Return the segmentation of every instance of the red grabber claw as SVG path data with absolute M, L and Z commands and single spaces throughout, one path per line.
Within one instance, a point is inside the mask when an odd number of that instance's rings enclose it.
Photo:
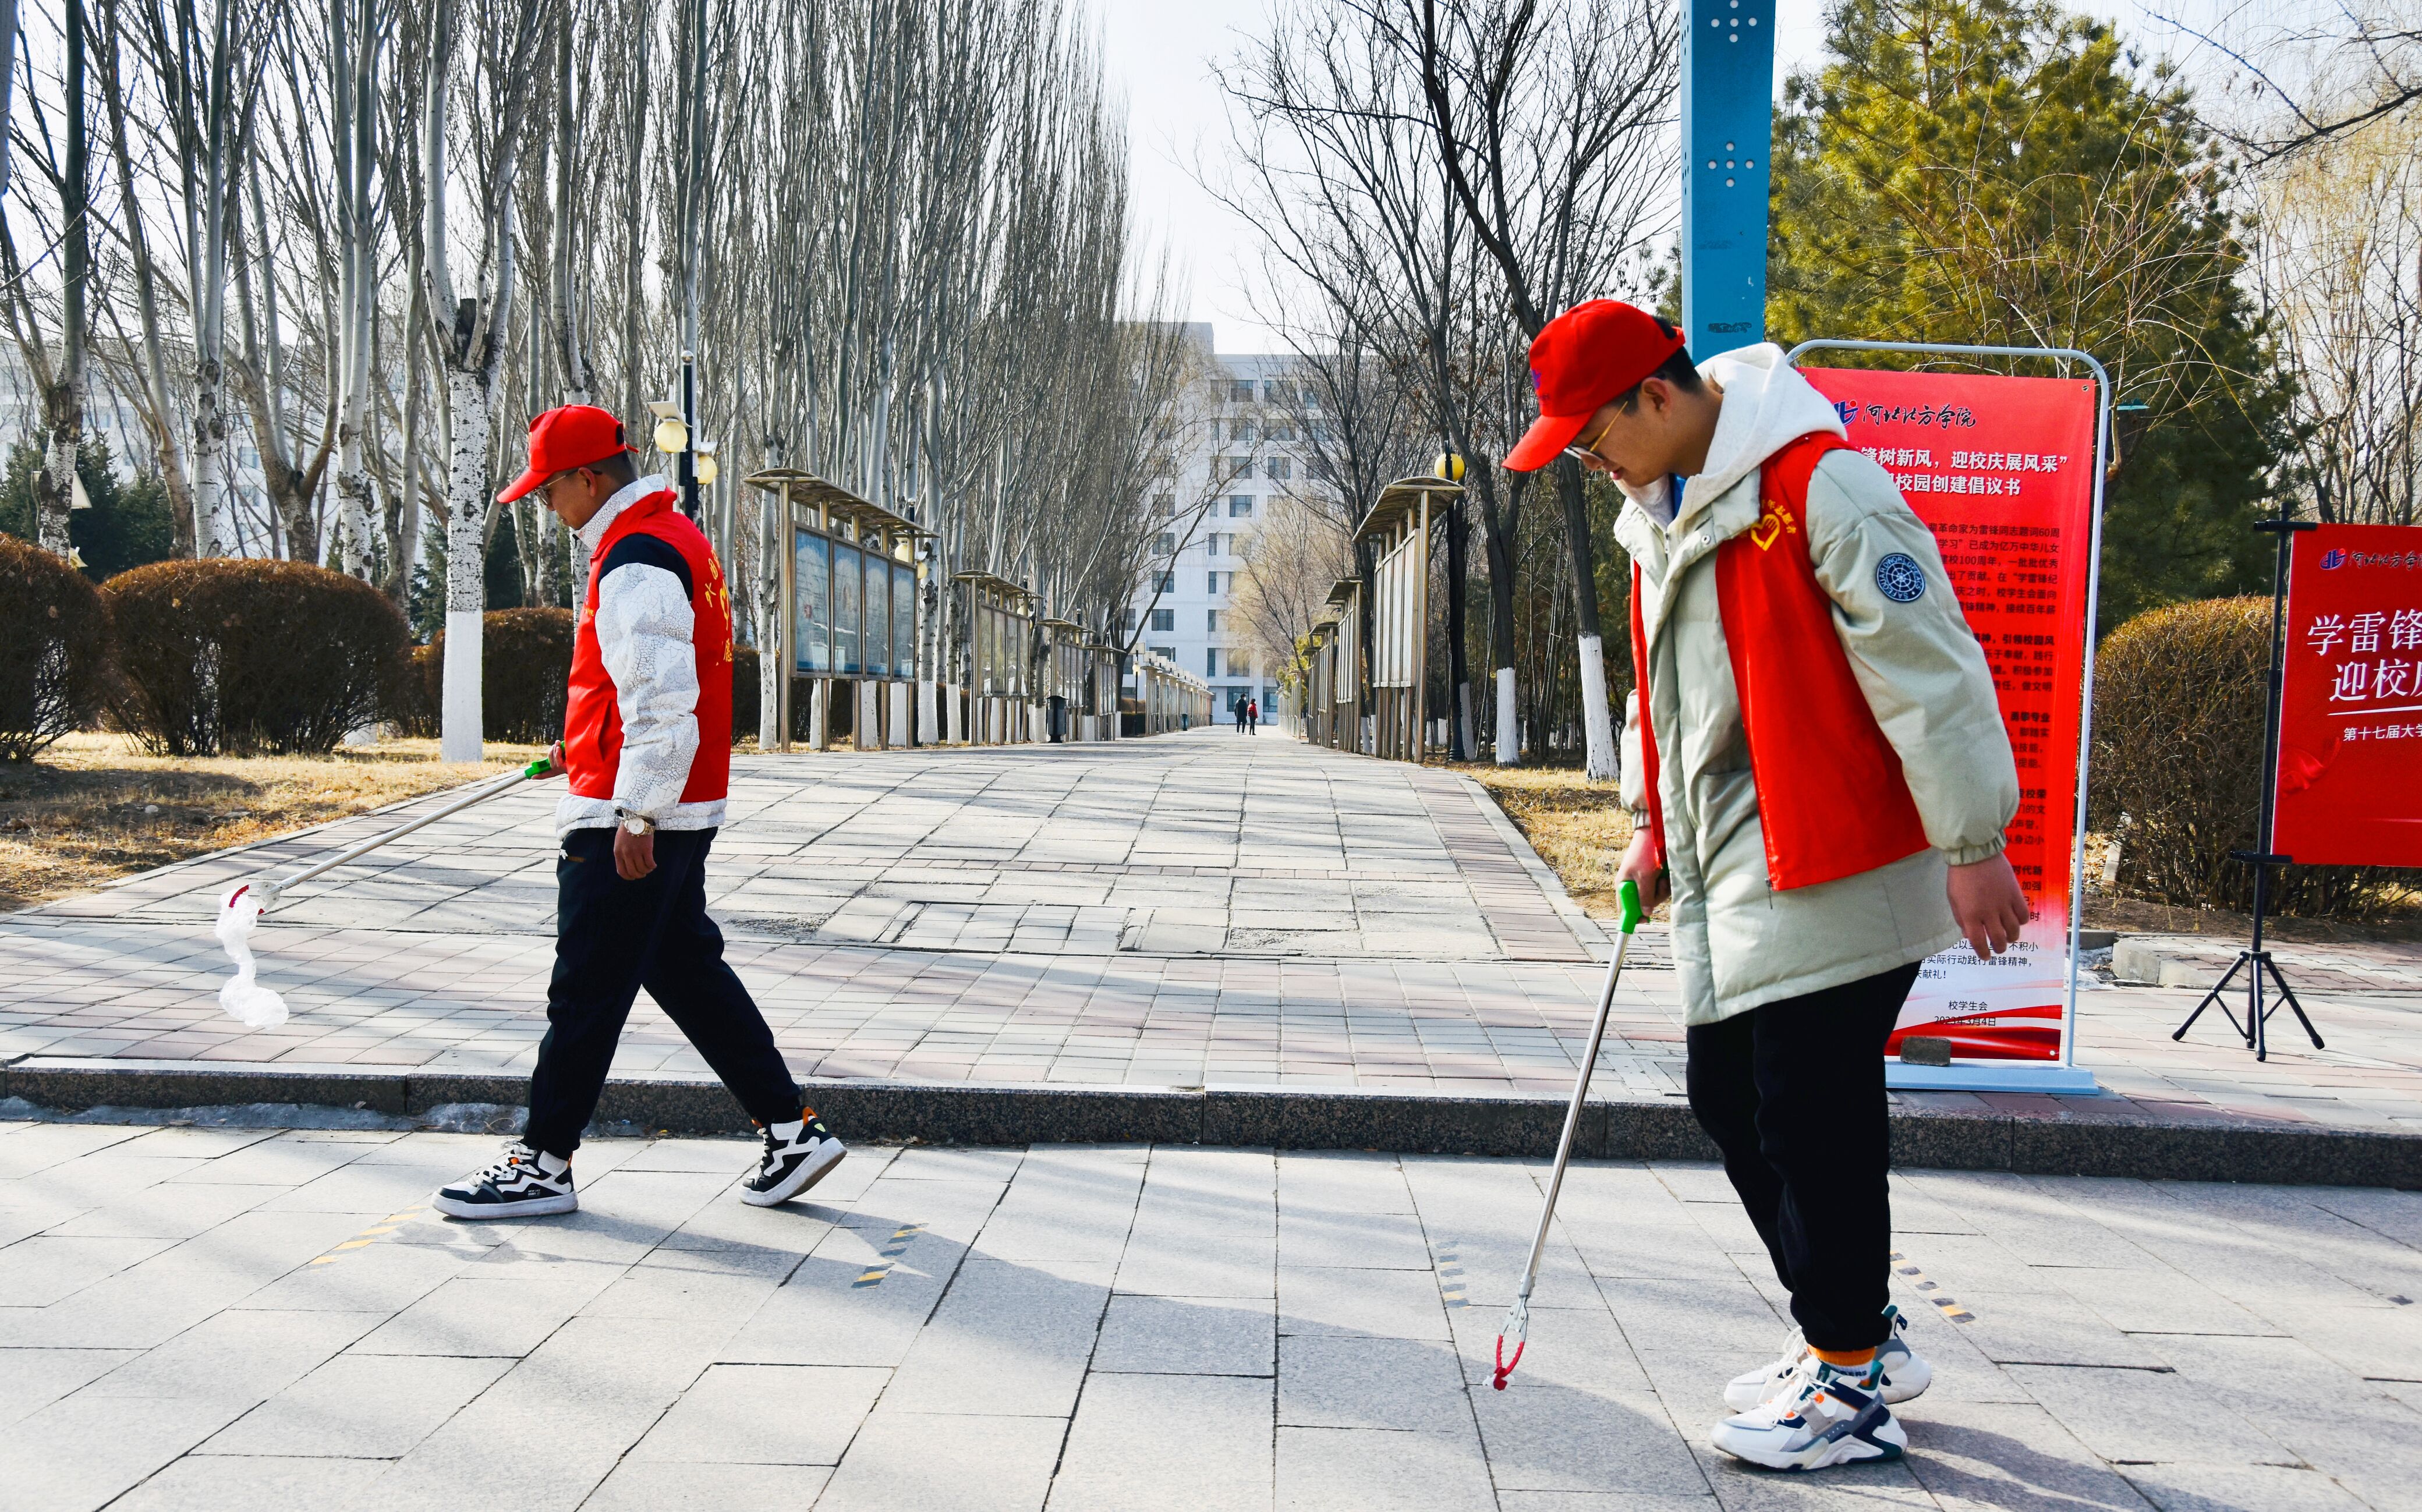
M 1528 1309 L 1527 1304 L 1529 1278 L 1525 1279 L 1524 1295 L 1518 1296 L 1509 1308 L 1495 1345 L 1495 1364 L 1491 1385 L 1501 1392 L 1505 1389 L 1507 1380 L 1518 1363 L 1527 1346 Z M 1511 1359 L 1506 1358 L 1505 1346 L 1508 1337 L 1514 1341 L 1515 1348 Z
M 1491 1384 L 1495 1390 L 1505 1391 L 1508 1378 L 1517 1366 L 1526 1347 L 1526 1342 L 1518 1342 L 1513 1359 L 1509 1361 L 1503 1357 L 1503 1339 L 1502 1334 L 1497 1342 L 1497 1358 Z

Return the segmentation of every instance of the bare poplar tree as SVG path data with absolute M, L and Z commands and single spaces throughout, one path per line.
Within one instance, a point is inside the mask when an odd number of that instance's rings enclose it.
M 482 734 L 480 651 L 492 471 L 489 451 L 498 374 L 515 298 L 514 213 L 519 161 L 530 115 L 543 39 L 554 8 L 549 0 L 479 0 L 470 45 L 458 60 L 458 0 L 433 0 L 423 84 L 424 266 L 427 315 L 445 361 L 450 426 L 447 493 L 447 638 L 441 704 L 441 757 L 451 762 L 479 761 Z M 480 213 L 479 253 L 467 286 L 457 286 L 448 227 L 450 118 L 458 63 L 466 77 L 469 118 L 490 130 L 475 134 L 468 165 Z
M 38 544 L 63 557 L 71 554 L 69 524 L 83 438 L 91 255 L 86 87 L 87 55 L 84 0 L 66 0 L 59 35 L 63 57 L 60 98 L 54 128 L 38 92 L 28 90 L 27 102 L 37 113 L 39 151 L 33 160 L 53 192 L 57 219 L 40 227 L 61 248 L 62 273 L 55 354 L 34 298 L 35 288 L 4 213 L 0 215 L 0 274 L 8 279 L 6 308 L 11 333 L 39 397 L 45 433 L 44 464 L 34 495 Z
M 1457 209 L 1494 264 L 1509 308 L 1525 338 L 1533 338 L 1563 307 L 1612 289 L 1619 267 L 1668 228 L 1661 186 L 1673 181 L 1676 155 L 1663 126 L 1677 74 L 1679 47 L 1672 10 L 1640 0 L 1584 0 L 1566 6 L 1481 0 L 1399 0 L 1374 12 L 1377 25 L 1417 58 L 1439 160 Z M 1605 780 L 1615 776 L 1617 756 L 1600 627 L 1589 512 L 1579 465 L 1565 458 L 1552 465 L 1573 577 L 1589 776 Z M 1501 674 L 1501 731 L 1512 679 Z
M 2422 119 L 2383 118 L 2332 135 L 2274 165 L 2260 184 L 2262 236 L 2254 264 L 2280 354 L 2295 374 L 2296 451 L 2288 479 L 2304 494 L 2314 516 L 2323 521 L 2410 525 L 2422 521 Z
M 159 99 L 161 132 L 176 164 L 179 224 L 185 262 L 185 297 L 191 330 L 190 397 L 195 551 L 199 556 L 226 555 L 236 550 L 235 510 L 228 496 L 228 439 L 231 424 L 225 347 L 227 300 L 244 138 L 244 113 L 256 96 L 260 73 L 260 49 L 249 46 L 267 16 L 256 8 L 240 27 L 241 0 L 121 0 L 139 7 L 134 35 Z
M 377 547 L 371 526 L 372 487 L 366 446 L 373 383 L 370 357 L 378 289 L 379 233 L 371 187 L 377 161 L 378 65 L 385 27 L 379 0 L 327 0 L 329 123 L 335 152 L 338 330 L 337 348 L 338 411 L 337 427 L 339 546 L 331 559 L 341 559 L 343 568 L 367 581 L 373 574 Z

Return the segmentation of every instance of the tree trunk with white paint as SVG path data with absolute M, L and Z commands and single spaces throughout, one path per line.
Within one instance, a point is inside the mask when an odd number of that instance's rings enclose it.
M 784 546 L 785 523 L 780 518 L 783 503 L 779 491 L 759 490 L 756 569 L 751 575 L 752 607 L 758 631 L 760 694 L 759 750 L 776 750 L 787 733 L 781 727 L 780 695 L 787 668 L 780 587 L 780 553 Z
M 451 763 L 473 763 L 482 759 L 481 667 L 484 594 L 485 522 L 489 506 L 487 455 L 494 398 L 492 382 L 459 366 L 448 374 L 453 419 L 448 480 L 446 640 L 442 678 L 441 720 L 441 760 Z
M 1495 716 L 1493 759 L 1496 764 L 1508 766 L 1519 764 L 1519 733 L 1515 669 L 1509 666 L 1496 669 L 1494 675 L 1496 712 Z

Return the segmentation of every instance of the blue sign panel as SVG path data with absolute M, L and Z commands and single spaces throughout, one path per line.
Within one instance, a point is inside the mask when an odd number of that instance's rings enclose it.
M 1683 325 L 1690 354 L 1696 359 L 1764 340 L 1775 0 L 1684 0 L 1681 104 L 1684 153 L 1682 254 Z

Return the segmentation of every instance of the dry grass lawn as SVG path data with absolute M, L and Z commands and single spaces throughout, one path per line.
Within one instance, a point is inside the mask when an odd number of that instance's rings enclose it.
M 486 762 L 474 766 L 440 764 L 435 740 L 398 739 L 322 757 L 165 758 L 146 755 L 122 734 L 86 733 L 68 736 L 25 764 L 0 764 L 0 911 L 92 890 L 124 875 L 400 801 L 502 771 L 544 753 L 543 748 L 488 744 Z
M 1590 916 L 1618 918 L 1614 871 L 1633 829 L 1628 811 L 1620 805 L 1615 783 L 1592 783 L 1578 768 L 1502 768 L 1486 764 L 1452 764 L 1482 783 Z M 2241 937 L 2251 926 L 2247 915 L 2223 910 L 2178 907 L 2109 896 L 2099 888 L 2099 877 L 2107 842 L 2100 835 L 2088 834 L 2084 928 L 2115 928 L 2124 932 L 2200 933 Z M 2309 942 L 2422 940 L 2422 908 L 2393 920 L 2352 923 L 2324 919 L 2272 919 L 2265 928 L 2282 939 Z
M 1479 780 L 1589 915 L 1601 918 L 1619 918 L 1615 870 L 1633 832 L 1629 811 L 1622 806 L 1615 782 L 1593 782 L 1578 768 L 1501 767 L 1488 764 L 1455 764 L 1457 769 Z

